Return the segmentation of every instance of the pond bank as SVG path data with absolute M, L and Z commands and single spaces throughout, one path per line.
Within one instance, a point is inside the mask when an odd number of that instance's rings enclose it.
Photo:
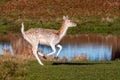
M 60 54 L 60 58 L 64 57 L 75 58 L 77 55 L 80 59 L 83 55 L 85 56 L 86 54 L 87 59 L 92 59 L 96 59 L 96 56 L 100 56 L 97 58 L 98 60 L 102 58 L 104 59 L 105 58 L 109 60 L 109 59 L 114 60 L 117 58 L 120 58 L 120 36 L 116 35 L 118 36 L 112 35 L 102 35 L 84 34 L 80 34 L 82 35 L 78 35 L 70 36 L 72 35 L 66 36 L 64 37 L 60 43 L 61 44 L 63 45 L 63 49 L 61 53 Z M 13 49 L 13 53 L 16 55 L 23 55 L 25 57 L 33 57 L 33 55 L 31 49 L 31 45 L 25 41 L 21 35 L 22 34 L 7 34 L 4 39 L 3 39 L 2 39 L 4 35 L 1 37 L 0 38 L 0 42 L 2 42 L 3 44 L 3 40 L 6 42 L 4 43 L 9 42 L 10 43 Z M 43 53 L 45 54 L 51 51 L 51 49 L 49 47 L 43 46 L 38 48 L 42 49 Z M 90 58 L 90 54 L 94 55 L 94 57 L 95 58 L 91 57 Z M 105 53 L 109 53 L 109 57 L 108 54 Z M 101 51 L 103 52 L 100 52 Z

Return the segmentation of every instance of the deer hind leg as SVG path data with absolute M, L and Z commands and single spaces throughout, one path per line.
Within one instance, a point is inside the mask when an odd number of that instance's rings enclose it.
M 44 55 L 40 52 L 38 52 L 39 55 L 43 57 Z
M 41 56 L 43 57 L 45 55 L 42 54 L 42 50 L 38 49 L 37 53 Z
M 38 61 L 39 63 L 39 64 L 43 65 L 43 64 L 39 58 L 37 52 L 37 47 L 39 46 L 36 45 L 34 46 L 33 46 L 32 50 L 34 55 Z
M 58 58 L 58 56 L 62 49 L 62 46 L 59 44 L 56 46 L 59 47 L 59 50 L 56 55 L 55 58 Z
M 48 59 L 44 56 L 46 55 L 43 55 L 41 51 L 36 52 L 45 59 Z

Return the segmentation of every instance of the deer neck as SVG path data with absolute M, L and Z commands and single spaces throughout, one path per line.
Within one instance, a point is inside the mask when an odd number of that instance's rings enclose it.
M 59 38 L 62 39 L 65 35 L 67 31 L 68 27 L 65 23 L 65 21 L 62 25 L 62 26 L 59 31 Z

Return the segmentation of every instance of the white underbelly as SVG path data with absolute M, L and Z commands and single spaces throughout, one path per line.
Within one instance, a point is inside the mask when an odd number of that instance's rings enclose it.
M 49 45 L 49 42 L 47 40 L 41 39 L 40 41 L 39 39 L 39 44 L 44 45 Z

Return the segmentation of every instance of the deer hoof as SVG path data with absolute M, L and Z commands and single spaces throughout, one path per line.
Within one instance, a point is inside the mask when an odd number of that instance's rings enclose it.
M 43 56 L 44 59 L 47 59 L 46 56 Z
M 54 57 L 54 59 L 58 60 L 59 57 Z

